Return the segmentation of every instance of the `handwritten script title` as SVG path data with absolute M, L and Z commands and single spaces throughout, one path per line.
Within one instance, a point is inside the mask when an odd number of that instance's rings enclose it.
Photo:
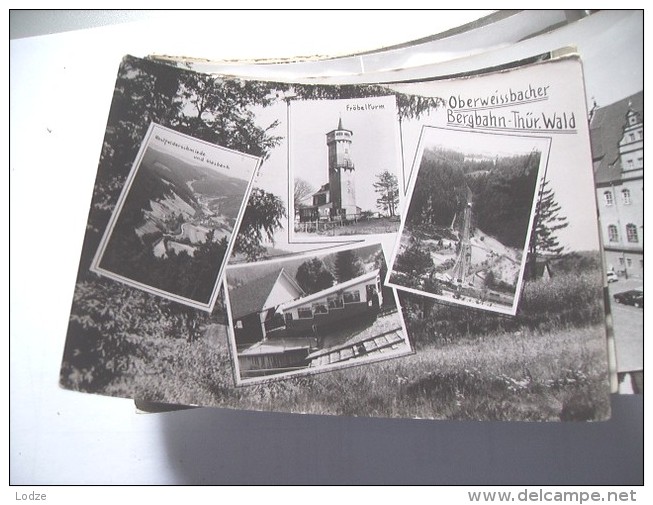
M 496 90 L 492 93 L 481 96 L 471 97 L 460 95 L 451 95 L 447 102 L 447 125 L 450 126 L 499 131 L 576 133 L 576 118 L 574 112 L 544 111 L 536 112 L 525 110 L 522 106 L 548 101 L 550 97 L 550 86 L 535 86 L 530 84 L 525 88 L 510 88 L 502 91 Z
M 214 166 L 218 168 L 229 170 L 230 166 L 221 162 L 208 157 L 203 149 L 198 149 L 183 143 L 180 143 L 174 140 L 170 140 L 157 134 L 154 137 L 157 141 L 162 143 L 163 145 L 179 149 L 187 152 L 193 155 L 193 160 L 194 160 Z

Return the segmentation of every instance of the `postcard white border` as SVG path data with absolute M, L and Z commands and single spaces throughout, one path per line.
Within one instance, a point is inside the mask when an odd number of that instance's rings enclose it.
M 231 255 L 247 204 L 249 200 L 254 181 L 261 164 L 261 158 L 211 143 L 152 122 L 149 127 L 146 134 L 141 142 L 140 147 L 103 235 L 90 267 L 92 272 L 167 299 L 209 312 L 212 311 L 218 296 L 221 283 L 228 260 Z M 99 266 L 112 233 L 127 197 L 145 152 L 149 146 L 152 136 L 156 131 L 167 132 L 210 146 L 212 150 L 216 149 L 251 159 L 255 163 L 233 227 L 223 259 L 208 303 L 202 303 L 134 280 L 103 268 Z
M 527 251 L 530 241 L 538 198 L 539 189 L 546 176 L 552 140 L 551 136 L 531 135 L 518 135 L 457 128 L 423 125 L 420 134 L 418 146 L 411 170 L 410 185 L 407 192 L 405 204 L 405 210 L 402 216 L 401 225 L 397 235 L 386 277 L 385 284 L 400 290 L 446 302 L 482 310 L 516 316 L 518 304 L 520 300 L 523 282 L 523 277 L 528 255 Z M 525 242 L 522 251 L 522 256 L 518 280 L 513 297 L 513 304 L 509 307 L 502 307 L 481 305 L 447 296 L 439 295 L 394 283 L 390 281 L 396 258 L 401 248 L 401 241 L 414 190 L 419 174 L 419 169 L 425 148 L 424 133 L 427 129 L 453 131 L 467 134 L 472 133 L 477 134 L 534 139 L 540 139 L 547 142 L 546 148 L 542 150 L 530 213 L 529 222 Z
M 294 377 L 306 376 L 339 370 L 412 355 L 416 352 L 405 323 L 401 304 L 396 289 L 392 288 L 397 313 L 407 348 L 406 352 L 398 352 L 382 356 L 366 356 L 336 364 L 304 369 L 272 375 L 243 379 L 241 378 L 235 339 L 234 324 L 226 272 L 223 281 L 225 306 L 227 313 L 227 321 L 230 356 L 235 386 L 239 387 L 274 382 Z M 347 250 L 359 249 L 376 245 L 382 253 L 388 269 L 389 265 L 381 242 L 364 242 L 336 247 L 305 251 L 291 255 L 253 263 L 246 263 L 235 265 L 228 265 L 226 270 L 246 269 L 265 264 L 281 263 L 305 258 L 309 259 L 316 256 L 321 257 Z

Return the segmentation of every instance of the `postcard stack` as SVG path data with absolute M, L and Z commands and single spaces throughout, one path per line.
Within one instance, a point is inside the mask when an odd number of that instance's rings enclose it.
M 119 66 L 88 219 L 60 375 L 61 387 L 77 391 L 135 399 L 140 405 L 197 406 L 332 415 L 475 420 L 591 421 L 610 418 L 611 375 L 604 295 L 605 266 L 602 259 L 588 110 L 580 56 L 563 51 L 460 75 L 387 79 L 361 74 L 351 84 L 327 78 L 264 79 L 213 71 L 210 64 L 187 59 L 125 56 Z

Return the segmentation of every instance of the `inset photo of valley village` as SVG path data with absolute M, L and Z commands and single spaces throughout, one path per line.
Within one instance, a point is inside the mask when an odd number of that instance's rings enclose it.
M 546 170 L 550 139 L 544 138 L 473 132 L 424 126 L 421 137 L 408 195 L 408 207 L 393 255 L 388 281 L 390 285 L 417 294 L 500 313 L 515 314 L 528 254 L 537 201 Z
M 91 266 L 91 271 L 198 309 L 211 310 L 217 296 L 219 279 L 231 249 L 233 232 L 239 225 L 251 188 L 251 182 L 259 164 L 260 158 L 241 153 L 199 140 L 153 123 L 149 128 Z
M 387 270 L 381 244 L 309 253 L 284 259 L 226 268 L 225 280 L 230 320 L 230 336 L 236 383 L 242 385 L 296 375 L 303 375 L 387 359 L 412 353 L 394 289 L 381 285 Z
M 365 98 L 329 100 L 292 100 L 289 106 L 289 179 L 292 209 L 289 214 L 291 242 L 304 242 L 343 241 L 343 237 L 348 238 L 398 232 L 400 217 L 401 144 L 395 95 Z

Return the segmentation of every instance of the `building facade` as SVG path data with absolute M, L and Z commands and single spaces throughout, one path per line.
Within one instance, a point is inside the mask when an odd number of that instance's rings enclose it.
M 643 93 L 641 92 L 604 107 L 596 108 L 592 113 L 590 123 L 596 192 L 606 270 L 615 272 L 621 277 L 643 278 L 644 257 L 643 250 L 644 143 L 643 138 Z

